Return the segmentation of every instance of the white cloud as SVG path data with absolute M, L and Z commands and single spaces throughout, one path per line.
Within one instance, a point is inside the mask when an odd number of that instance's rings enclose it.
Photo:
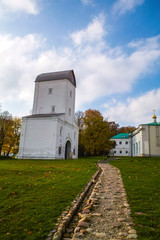
M 82 4 L 86 6 L 87 5 L 94 5 L 93 0 L 81 0 Z
M 126 53 L 121 47 L 113 48 L 109 47 L 104 40 L 104 37 L 106 33 L 104 26 L 104 18 L 100 16 L 92 20 L 86 28 L 70 35 L 72 41 L 69 48 L 53 49 L 44 50 L 45 42 L 46 40 L 37 35 L 27 35 L 23 37 L 16 37 L 14 38 L 8 35 L 0 35 L 0 93 L 0 103 L 2 103 L 2 107 L 10 104 L 16 101 L 15 108 L 16 108 L 17 103 L 26 103 L 30 111 L 33 101 L 34 81 L 37 75 L 43 72 L 60 71 L 74 68 L 77 81 L 77 109 L 82 109 L 82 106 L 86 105 L 91 108 L 93 102 L 105 97 L 112 97 L 113 94 L 123 94 L 128 93 L 132 90 L 132 86 L 142 77 L 146 76 L 154 70 L 154 65 L 160 60 L 160 36 L 129 43 L 126 47 L 128 47 L 131 53 Z M 25 109 L 21 105 L 19 112 L 24 115 Z M 119 107 L 125 108 L 124 103 Z M 99 32 L 98 38 L 97 35 L 98 30 Z
M 24 12 L 30 14 L 38 14 L 39 10 L 38 9 L 37 0 L 22 0 L 24 1 L 20 0 L 0 0 L 0 15 L 1 17 L 9 13 Z
M 105 15 L 101 14 L 99 16 L 94 18 L 90 24 L 88 24 L 87 28 L 81 30 L 73 33 L 72 32 L 71 37 L 73 41 L 76 46 L 79 46 L 87 44 L 93 44 L 99 42 L 101 42 L 102 38 L 104 37 L 106 33 L 104 27 L 104 16 Z
M 113 11 L 114 13 L 123 14 L 129 11 L 135 10 L 134 9 L 138 6 L 139 6 L 143 4 L 144 0 L 119 0 L 114 4 L 113 9 Z
M 107 109 L 104 111 L 104 115 L 106 118 L 109 117 L 109 121 L 112 120 L 116 121 L 116 122 L 121 124 L 121 126 L 130 124 L 137 126 L 144 123 L 148 123 L 152 122 L 152 118 L 153 114 L 152 110 L 156 108 L 156 115 L 158 116 L 160 113 L 160 108 L 159 104 L 160 100 L 160 88 L 158 89 L 149 91 L 142 95 L 136 98 L 129 98 L 124 102 L 118 102 L 114 99 L 115 100 L 109 103 L 111 104 L 104 104 L 104 107 Z M 159 121 L 160 123 L 160 118 L 157 117 L 157 121 Z

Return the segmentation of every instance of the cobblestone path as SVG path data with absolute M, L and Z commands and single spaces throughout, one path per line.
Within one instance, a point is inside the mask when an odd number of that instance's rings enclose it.
M 78 239 L 93 240 L 101 239 L 106 240 L 116 240 L 123 239 L 121 240 L 132 239 L 137 239 L 137 235 L 135 230 L 133 228 L 133 224 L 132 220 L 130 216 L 130 208 L 127 200 L 125 191 L 120 173 L 118 169 L 112 166 L 108 163 L 99 163 L 99 165 L 102 169 L 101 175 L 93 190 L 91 195 L 83 210 L 79 215 L 80 219 L 77 226 L 74 230 L 74 233 L 71 238 L 62 238 L 65 240 L 69 239 L 76 240 Z M 90 204 L 93 207 L 86 207 Z

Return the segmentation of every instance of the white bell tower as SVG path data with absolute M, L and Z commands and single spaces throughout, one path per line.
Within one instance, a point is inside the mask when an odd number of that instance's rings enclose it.
M 38 75 L 35 81 L 35 88 L 33 106 L 32 115 L 23 117 L 19 152 L 19 158 L 45 158 L 54 159 L 69 158 L 71 155 L 74 159 L 78 157 L 78 129 L 77 125 L 74 120 L 75 108 L 75 97 L 76 81 L 75 76 L 73 70 L 66 71 L 45 73 Z

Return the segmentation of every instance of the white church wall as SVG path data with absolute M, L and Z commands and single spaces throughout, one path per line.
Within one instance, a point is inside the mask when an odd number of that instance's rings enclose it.
M 57 133 L 56 152 L 58 155 L 58 158 L 65 158 L 65 150 L 66 142 L 69 141 L 70 141 L 71 145 L 72 158 L 78 158 L 78 132 L 77 127 L 74 127 L 64 122 L 59 120 L 58 122 L 57 129 Z M 58 154 L 59 151 L 59 147 L 61 147 L 61 154 Z
M 33 110 L 32 114 L 40 114 L 38 113 L 44 114 L 49 113 L 53 113 L 52 108 L 54 105 L 55 109 L 55 113 L 65 113 L 66 92 L 67 80 L 63 80 L 59 81 L 54 80 L 54 81 L 35 82 L 35 97 L 33 106 Z
M 35 84 L 35 95 L 32 114 L 36 114 L 57 113 L 66 113 L 65 117 L 65 121 L 70 122 L 72 125 L 74 120 L 75 104 L 75 87 L 67 80 L 53 80 L 55 81 L 51 81 L 37 82 Z
M 114 156 L 130 156 L 130 139 L 114 139 L 114 140 L 116 143 L 116 145 L 114 149 L 112 149 L 112 152 Z
M 141 156 L 143 154 L 142 147 L 143 147 L 142 144 L 142 130 L 139 129 L 139 131 L 136 130 L 135 132 L 137 133 L 132 137 L 132 155 L 135 156 Z
M 149 135 L 149 125 L 142 125 L 143 130 L 142 133 L 142 156 L 149 156 L 150 150 Z
M 66 103 L 65 107 L 66 111 L 65 120 L 66 121 L 72 124 L 74 124 L 74 120 L 75 106 L 75 100 L 72 99 L 75 99 L 75 87 L 68 81 L 67 80 L 66 91 L 66 98 L 65 105 Z
M 24 121 L 22 130 L 21 134 L 21 138 L 19 154 L 19 158 L 55 158 L 56 139 L 55 137 L 57 125 L 57 122 L 50 119 L 45 119 L 29 118 Z M 25 135 L 25 139 L 23 139 L 23 134 Z
M 151 156 L 159 156 L 160 154 L 160 126 L 150 126 L 150 152 Z

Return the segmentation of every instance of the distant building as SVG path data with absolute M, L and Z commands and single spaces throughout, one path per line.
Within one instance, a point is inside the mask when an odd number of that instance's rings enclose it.
M 153 119 L 152 123 L 138 125 L 140 126 L 134 131 L 130 134 L 131 144 L 131 155 L 134 156 L 160 156 L 160 123 L 156 121 L 155 111 L 154 114 L 152 118 Z
M 144 124 L 140 124 L 138 128 L 131 133 L 121 133 L 109 139 L 116 142 L 116 146 L 112 151 L 113 155 L 118 156 L 160 156 L 160 123 L 156 121 L 155 110 L 152 119 L 152 123 Z
M 76 159 L 78 156 L 78 127 L 74 120 L 75 108 L 75 95 L 76 81 L 75 76 L 73 70 L 68 70 L 70 71 L 65 71 L 49 73 L 45 73 L 38 75 L 35 81 L 35 89 L 33 107 L 32 115 L 26 116 L 22 118 L 22 127 L 21 132 L 19 152 L 18 157 L 21 158 L 26 158 L 33 159 L 31 158 L 42 159 L 67 159 L 71 157 Z
M 131 153 L 130 152 L 131 145 L 130 144 L 129 133 L 121 133 L 119 134 L 114 136 L 109 140 L 115 141 L 116 145 L 114 149 L 112 149 L 112 154 L 115 156 L 130 156 Z

